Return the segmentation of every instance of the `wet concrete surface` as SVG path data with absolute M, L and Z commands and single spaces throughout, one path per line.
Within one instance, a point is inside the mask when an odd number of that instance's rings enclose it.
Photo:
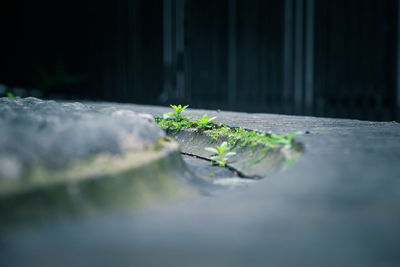
M 190 155 L 182 154 L 183 159 L 188 168 L 195 174 L 206 179 L 208 178 L 212 184 L 216 186 L 219 190 L 242 190 L 252 183 L 257 182 L 257 180 L 250 178 L 240 176 L 236 170 L 227 168 L 214 165 L 208 160 L 196 156 Z
M 226 168 L 221 167 L 213 165 L 212 164 L 209 160 L 203 159 L 195 156 L 187 155 L 182 155 L 184 161 L 192 171 L 202 176 L 206 176 L 214 178 L 240 178 L 237 173 Z
M 224 124 L 284 134 L 296 131 L 309 131 L 309 133 L 295 138 L 304 144 L 305 150 L 303 155 L 295 165 L 270 177 L 251 184 L 240 190 L 228 190 L 212 195 L 187 196 L 176 200 L 156 204 L 136 214 L 117 213 L 84 220 L 53 220 L 21 229 L 3 229 L 0 239 L 0 262 L 2 266 L 190 266 L 381 266 L 400 266 L 399 242 L 400 230 L 400 124 L 393 122 L 376 122 L 308 117 L 195 110 L 186 114 L 198 117 L 204 113 L 217 117 L 217 121 Z M 121 105 L 126 108 L 159 116 L 170 109 L 159 107 L 132 105 Z M 114 104 L 98 104 L 105 106 Z

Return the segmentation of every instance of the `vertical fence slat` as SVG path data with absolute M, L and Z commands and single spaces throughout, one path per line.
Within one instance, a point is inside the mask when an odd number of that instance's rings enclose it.
M 303 42 L 304 34 L 303 36 L 304 26 L 304 13 L 303 15 L 304 1 L 302 0 L 297 0 L 295 7 L 295 15 L 296 13 L 295 20 L 295 50 L 294 48 L 295 53 L 294 58 L 295 58 L 294 65 L 295 70 L 294 75 L 294 106 L 295 114 L 302 114 L 303 103 L 302 99 L 303 93 L 303 63 L 304 65 L 303 58 Z
M 397 88 L 396 93 L 397 93 L 396 100 L 397 112 L 397 116 L 396 118 L 399 122 L 400 120 L 400 3 L 397 2 L 397 69 L 396 78 L 397 76 L 396 85 Z
M 314 0 L 307 0 L 306 5 L 306 38 L 305 61 L 305 112 L 308 116 L 312 114 L 314 99 L 313 101 L 314 95 Z
M 237 55 L 237 34 L 236 36 L 237 29 L 236 24 L 237 26 L 237 4 L 236 0 L 232 0 L 228 2 L 229 13 L 228 14 L 228 22 L 229 32 L 228 39 L 229 37 L 228 58 L 228 100 L 230 108 L 234 108 L 236 104 L 237 98 L 237 86 L 236 82 L 237 76 L 237 63 L 236 59 Z
M 176 0 L 175 11 L 175 33 L 176 33 L 175 37 L 176 41 L 175 42 L 176 64 L 176 98 L 181 101 L 185 99 L 185 69 L 184 62 L 185 64 L 184 56 L 185 58 L 184 43 L 184 4 L 184 0 Z
M 284 60 L 283 67 L 283 99 L 285 108 L 285 112 L 290 112 L 291 108 L 291 103 L 290 99 L 292 95 L 293 89 L 293 10 L 294 0 L 285 0 L 284 5 L 284 48 L 283 57 L 284 55 L 283 62 Z

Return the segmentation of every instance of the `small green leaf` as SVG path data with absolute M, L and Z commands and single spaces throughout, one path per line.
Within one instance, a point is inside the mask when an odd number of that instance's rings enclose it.
M 206 147 L 205 150 L 213 153 L 218 154 L 218 150 L 214 148 L 210 147 Z
M 218 146 L 217 147 L 217 148 L 219 152 L 220 156 L 221 155 L 228 149 Z
M 187 119 L 190 118 L 185 116 L 185 117 L 181 115 L 184 110 L 189 106 L 187 105 L 183 107 L 181 106 L 183 105 L 174 105 L 170 104 L 170 107 L 174 109 L 175 111 L 175 113 L 171 112 L 170 111 L 169 115 L 175 117 L 176 120 L 180 120 Z
M 217 161 L 218 160 L 218 156 L 211 156 L 210 159 L 214 161 Z

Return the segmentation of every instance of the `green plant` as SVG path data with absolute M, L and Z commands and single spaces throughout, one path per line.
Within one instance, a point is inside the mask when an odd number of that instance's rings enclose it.
M 183 116 L 182 113 L 189 105 L 186 105 L 182 107 L 181 105 L 169 105 L 175 110 L 175 114 L 174 112 L 171 112 L 163 114 L 163 118 L 166 119 L 170 117 L 171 116 L 173 116 L 175 119 L 176 120 L 180 121 L 185 119 L 189 119 L 191 117 L 185 116 Z
M 236 155 L 236 152 L 228 152 L 230 149 L 227 142 L 223 142 L 220 146 L 217 146 L 217 148 L 210 147 L 206 147 L 205 150 L 214 154 L 209 158 L 211 159 L 213 164 L 218 165 L 222 167 L 225 167 L 228 160 L 230 156 Z
M 156 121 L 157 123 L 162 129 L 167 130 L 167 129 L 170 130 L 179 131 L 182 129 L 190 128 L 194 127 L 194 122 L 186 120 L 172 120 L 168 119 L 156 118 Z
M 286 137 L 281 135 L 267 134 L 255 131 L 251 131 L 241 128 L 237 128 L 233 129 L 226 126 L 224 126 L 214 129 L 209 133 L 206 134 L 211 137 L 214 141 L 218 141 L 219 136 L 227 136 L 229 145 L 234 146 L 238 145 L 241 147 L 251 146 L 252 147 L 259 146 L 264 146 L 265 152 L 272 148 L 282 146 L 288 149 L 292 148 L 293 138 L 297 135 L 302 134 L 302 132 L 295 132 L 290 134 Z
M 279 145 L 284 147 L 284 148 L 288 149 L 292 148 L 293 140 L 294 137 L 298 135 L 304 133 L 302 132 L 298 131 L 288 135 L 287 137 L 273 134 L 270 135 L 271 141 L 270 143 L 273 145 L 279 146 Z
M 19 99 L 21 97 L 19 96 L 15 96 L 13 93 L 9 92 L 8 92 L 6 96 L 9 98 L 15 98 Z
M 213 123 L 215 122 L 216 117 L 208 117 L 208 115 L 206 114 L 204 114 L 203 117 L 198 119 L 193 119 L 196 120 L 197 128 L 205 130 L 206 129 L 211 129 L 213 127 Z

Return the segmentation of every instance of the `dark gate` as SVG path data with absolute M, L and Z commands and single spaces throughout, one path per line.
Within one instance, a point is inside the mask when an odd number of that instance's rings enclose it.
M 182 103 L 197 107 L 246 111 L 357 118 L 373 120 L 400 120 L 400 79 L 399 6 L 396 0 L 153 0 L 55 1 L 45 0 L 37 2 L 4 0 L 0 4 L 0 18 L 4 36 L 0 42 L 1 49 L 0 82 L 14 86 L 45 86 L 56 88 L 55 92 L 74 97 L 85 97 L 104 100 L 154 104 Z M 61 73 L 61 81 L 81 81 L 74 84 L 68 83 L 58 87 L 30 81 L 30 77 L 37 72 L 36 61 L 41 64 L 39 73 L 46 73 L 50 80 L 64 65 L 68 73 L 76 74 L 79 79 L 66 79 L 66 73 Z M 60 57 L 62 63 L 53 62 Z

